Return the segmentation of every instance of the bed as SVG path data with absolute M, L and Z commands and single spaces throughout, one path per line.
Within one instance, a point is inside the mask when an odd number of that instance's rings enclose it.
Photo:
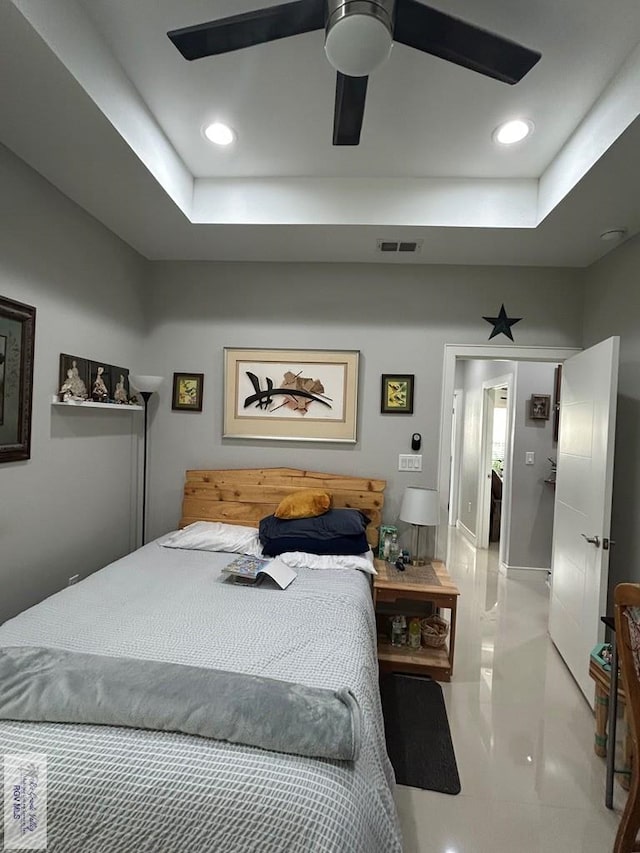
M 52 853 L 232 853 L 302 851 L 337 853 L 391 853 L 403 849 L 393 797 L 393 774 L 386 753 L 379 695 L 374 620 L 368 575 L 345 569 L 299 569 L 295 582 L 285 591 L 265 586 L 240 588 L 225 581 L 220 572 L 234 554 L 163 548 L 163 536 L 0 626 L 0 647 L 38 646 L 115 657 L 128 657 L 251 674 L 332 690 L 349 687 L 363 710 L 362 745 L 356 761 L 311 758 L 174 732 L 69 723 L 0 721 L 1 753 L 45 753 L 48 767 L 48 850 Z M 359 508 L 372 520 L 366 536 L 374 544 L 382 510 L 384 481 L 284 469 L 187 471 L 180 527 L 202 520 L 254 526 L 290 492 L 316 485 L 332 491 L 334 506 Z

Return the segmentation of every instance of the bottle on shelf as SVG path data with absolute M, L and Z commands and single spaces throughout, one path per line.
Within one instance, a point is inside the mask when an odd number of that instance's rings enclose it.
M 411 649 L 419 649 L 421 645 L 421 629 L 419 617 L 415 617 L 410 620 L 408 632 L 408 644 Z
M 405 630 L 406 622 L 404 616 L 397 615 L 392 618 L 391 627 L 391 645 L 397 647 L 403 645 L 402 638 Z
M 400 619 L 401 630 L 400 641 L 401 646 L 407 646 L 408 638 L 407 621 L 405 616 L 401 614 Z
M 400 548 L 398 541 L 397 533 L 393 533 L 389 545 L 387 561 L 390 563 L 395 564 L 397 560 L 401 553 Z

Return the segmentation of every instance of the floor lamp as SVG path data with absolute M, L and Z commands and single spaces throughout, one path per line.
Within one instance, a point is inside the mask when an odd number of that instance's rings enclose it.
M 416 566 L 424 565 L 427 561 L 421 553 L 420 538 L 420 533 L 423 527 L 430 526 L 436 526 L 439 522 L 439 502 L 437 490 L 411 486 L 406 488 L 403 497 L 399 516 L 400 520 L 410 523 L 413 527 L 412 534 L 412 564 Z
M 144 410 L 143 475 L 142 518 L 142 540 L 141 544 L 144 545 L 146 540 L 146 503 L 147 481 L 147 461 L 148 427 L 148 401 L 152 394 L 158 390 L 164 380 L 165 377 L 145 375 L 129 375 L 130 383 L 136 391 L 138 391 L 144 402 Z

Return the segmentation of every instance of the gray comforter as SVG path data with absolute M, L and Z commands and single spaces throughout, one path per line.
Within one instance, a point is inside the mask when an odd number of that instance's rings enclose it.
M 0 647 L 39 646 L 113 657 L 121 656 L 258 675 L 336 691 L 348 686 L 363 711 L 362 746 L 355 762 L 284 754 L 186 734 L 108 726 L 0 721 L 0 754 L 44 753 L 48 760 L 48 853 L 326 853 L 400 853 L 402 846 L 392 793 L 393 775 L 386 753 L 377 679 L 374 616 L 367 579 L 360 572 L 299 570 L 297 579 L 287 590 L 229 585 L 220 577 L 220 568 L 232 559 L 232 555 L 177 551 L 150 544 L 0 626 Z
M 335 691 L 264 677 L 172 663 L 147 661 L 126 657 L 114 657 L 38 647 L 0 647 L 0 719 L 30 722 L 55 722 L 123 726 L 161 731 L 173 731 L 248 745 L 290 754 L 353 761 L 359 752 L 361 728 L 360 711 L 354 696 L 346 689 Z

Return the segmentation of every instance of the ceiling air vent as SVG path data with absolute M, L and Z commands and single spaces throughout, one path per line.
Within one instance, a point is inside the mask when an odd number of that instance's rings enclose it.
M 380 253 L 415 253 L 420 251 L 422 246 L 422 241 L 397 241 L 377 240 L 377 248 Z

